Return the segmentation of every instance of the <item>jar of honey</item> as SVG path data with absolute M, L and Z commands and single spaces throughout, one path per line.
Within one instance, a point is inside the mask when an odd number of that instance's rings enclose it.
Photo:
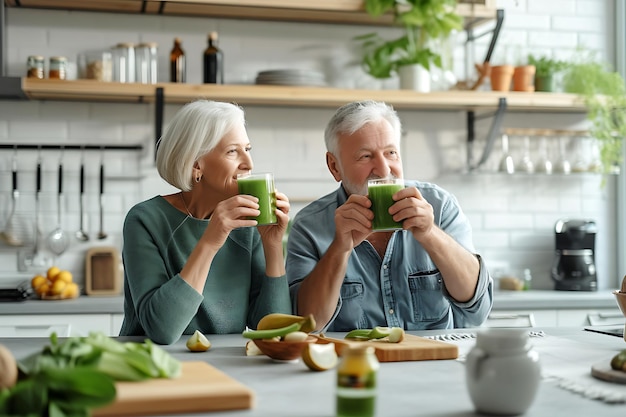
M 33 78 L 42 79 L 45 77 L 44 70 L 44 56 L 34 55 L 27 58 L 27 78 Z
M 49 66 L 48 79 L 56 79 L 65 80 L 67 75 L 67 58 L 60 56 L 53 56 L 55 57 L 50 57 L 49 62 Z

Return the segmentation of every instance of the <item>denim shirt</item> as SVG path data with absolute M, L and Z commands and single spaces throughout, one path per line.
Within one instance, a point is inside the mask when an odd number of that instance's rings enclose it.
M 476 255 L 480 263 L 480 271 L 474 296 L 468 302 L 457 302 L 448 294 L 441 274 L 431 258 L 409 231 L 401 230 L 394 232 L 382 259 L 372 245 L 366 240 L 353 249 L 349 259 L 336 311 L 323 331 L 347 331 L 357 328 L 371 328 L 375 326 L 395 326 L 410 330 L 419 330 L 470 327 L 480 326 L 488 316 L 493 304 L 493 281 L 481 257 Z M 297 312 L 297 294 L 301 283 L 313 269 L 331 244 L 335 234 L 334 214 L 337 208 L 348 199 L 343 187 L 308 205 L 296 215 L 288 238 L 286 268 L 294 312 Z M 454 196 L 435 184 L 405 180 L 406 186 L 415 186 L 433 207 L 435 224 L 471 253 L 475 253 L 470 225 Z

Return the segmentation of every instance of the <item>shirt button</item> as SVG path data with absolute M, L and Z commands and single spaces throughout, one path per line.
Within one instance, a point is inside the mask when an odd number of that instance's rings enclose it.
M 389 314 L 392 314 L 393 316 L 394 312 L 394 309 L 392 308 L 390 309 L 389 310 Z
M 384 266 L 383 264 L 383 269 L 386 269 L 384 270 L 388 269 L 388 267 L 386 263 Z

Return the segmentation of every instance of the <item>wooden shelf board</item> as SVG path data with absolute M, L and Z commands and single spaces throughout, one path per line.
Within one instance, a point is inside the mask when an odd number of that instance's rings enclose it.
M 241 19 L 268 20 L 280 20 L 345 24 L 390 25 L 393 20 L 391 14 L 375 19 L 364 12 L 364 0 L 19 0 L 5 0 L 6 6 L 15 7 L 112 12 L 194 16 L 204 16 Z M 472 4 L 462 3 L 457 6 L 457 11 L 470 24 L 495 18 L 495 6 L 489 4 Z
M 405 90 L 360 90 L 323 87 L 272 86 L 264 85 L 227 85 L 162 83 L 154 85 L 140 84 L 107 83 L 88 80 L 62 81 L 22 78 L 22 89 L 30 99 L 124 102 L 155 102 L 155 88 L 163 87 L 165 103 L 184 103 L 202 98 L 213 100 L 233 102 L 243 105 L 288 106 L 322 108 L 336 108 L 348 102 L 358 100 L 373 100 L 384 101 L 399 109 L 442 110 L 454 111 L 465 110 L 496 109 L 500 97 L 506 97 L 509 111 L 523 110 L 528 111 L 584 112 L 585 108 L 580 99 L 572 94 L 475 91 L 447 91 L 427 93 L 421 93 Z

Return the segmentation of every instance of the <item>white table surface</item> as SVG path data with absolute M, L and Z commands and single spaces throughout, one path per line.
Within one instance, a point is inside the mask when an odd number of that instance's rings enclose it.
M 185 414 L 227 417 L 257 416 L 272 417 L 322 417 L 335 415 L 335 371 L 312 372 L 300 361 L 293 363 L 278 363 L 264 356 L 246 357 L 244 353 L 245 339 L 238 335 L 208 335 L 213 347 L 208 352 L 192 353 L 185 348 L 186 337 L 165 348 L 182 361 L 205 361 L 251 388 L 257 396 L 254 409 L 202 414 Z M 462 360 L 438 360 L 388 363 L 381 364 L 378 383 L 377 417 L 413 417 L 420 416 L 443 417 L 476 416 L 465 385 L 465 368 Z M 545 328 L 545 338 L 531 338 L 542 359 L 542 371 L 558 371 L 561 366 L 570 365 L 586 374 L 598 360 L 609 360 L 615 354 L 626 347 L 626 342 L 621 338 L 585 331 L 581 328 Z M 587 398 L 559 387 L 555 380 L 542 380 L 536 399 L 525 415 L 533 417 L 580 416 L 625 417 L 626 403 L 612 404 Z M 9 347 L 18 358 L 40 349 L 47 339 L 0 339 L 0 343 Z M 458 342 L 462 357 L 473 344 L 473 339 Z M 561 348 L 564 353 L 575 352 L 576 362 L 568 363 L 568 354 L 559 359 Z M 410 332 L 426 336 L 445 333 L 445 331 Z M 626 395 L 626 385 L 609 384 L 612 389 L 622 390 Z M 341 337 L 341 334 L 328 334 L 333 337 Z M 477 332 L 470 329 L 465 332 Z

